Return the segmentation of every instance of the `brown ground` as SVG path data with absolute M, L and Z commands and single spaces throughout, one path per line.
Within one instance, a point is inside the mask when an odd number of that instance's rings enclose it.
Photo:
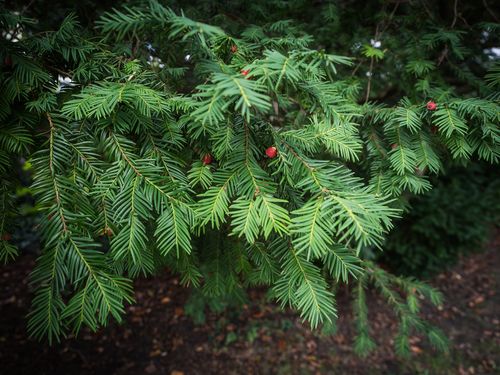
M 431 350 L 426 342 L 417 336 L 412 339 L 412 358 L 399 360 L 393 353 L 392 340 L 396 328 L 392 313 L 379 298 L 370 297 L 370 319 L 372 323 L 372 331 L 379 348 L 367 357 L 362 359 L 354 355 L 351 345 L 353 332 L 350 320 L 350 298 L 345 292 L 337 297 L 341 317 L 338 323 L 339 330 L 335 336 L 322 336 L 318 333 L 311 333 L 292 312 L 281 312 L 274 304 L 263 302 L 263 291 L 251 291 L 252 303 L 239 311 L 229 311 L 223 314 L 208 314 L 206 324 L 197 326 L 184 313 L 183 307 L 189 292 L 178 285 L 177 278 L 166 274 L 152 279 L 136 281 L 137 303 L 129 307 L 125 324 L 113 324 L 94 335 L 84 330 L 77 339 L 68 339 L 50 348 L 27 338 L 25 316 L 29 308 L 30 292 L 27 285 L 27 276 L 33 265 L 33 257 L 23 256 L 15 263 L 0 268 L 0 374 L 115 374 L 119 375 L 154 374 L 180 375 L 199 374 L 448 374 L 500 374 L 500 299 L 497 289 L 500 284 L 500 236 L 484 252 L 464 258 L 450 271 L 437 276 L 431 282 L 445 294 L 446 303 L 442 311 L 426 308 L 425 316 L 446 332 L 451 341 L 450 355 L 440 355 Z

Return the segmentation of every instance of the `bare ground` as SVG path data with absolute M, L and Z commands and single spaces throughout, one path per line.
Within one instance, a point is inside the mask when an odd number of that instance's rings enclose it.
M 137 303 L 127 308 L 126 321 L 121 325 L 114 323 L 94 334 L 84 330 L 77 338 L 68 338 L 50 347 L 27 338 L 25 316 L 29 308 L 31 293 L 28 286 L 28 275 L 34 264 L 34 257 L 25 255 L 16 262 L 0 268 L 0 367 L 0 374 L 107 374 L 126 375 L 131 374 L 350 374 L 500 374 L 500 300 L 498 289 L 500 282 L 500 236 L 496 236 L 485 251 L 462 259 L 450 270 L 435 277 L 431 282 L 445 294 L 446 302 L 441 310 L 425 308 L 424 315 L 447 334 L 451 342 L 450 354 L 444 355 L 434 352 L 422 337 L 414 336 L 411 341 L 412 356 L 407 359 L 396 358 L 392 342 L 397 326 L 391 311 L 379 297 L 371 296 L 369 303 L 372 332 L 378 344 L 377 349 L 364 359 L 353 354 L 352 344 L 353 332 L 349 294 L 345 290 L 338 295 L 339 318 L 337 334 L 328 336 L 308 330 L 294 312 L 282 312 L 273 303 L 265 302 L 263 290 L 250 291 L 251 302 L 240 310 L 230 310 L 221 314 L 209 313 L 205 325 L 196 325 L 184 312 L 183 307 L 189 295 L 189 291 L 179 286 L 177 278 L 167 273 L 154 278 L 137 280 L 135 286 Z

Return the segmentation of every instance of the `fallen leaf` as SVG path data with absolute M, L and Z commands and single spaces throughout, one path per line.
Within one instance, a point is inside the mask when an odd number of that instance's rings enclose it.
M 183 315 L 184 311 L 182 307 L 176 307 L 174 311 L 174 315 L 177 317 L 179 317 Z
M 165 298 L 164 296 L 161 300 L 161 304 L 168 304 L 171 300 L 167 295 Z
M 280 339 L 278 342 L 278 348 L 280 351 L 284 351 L 286 348 L 287 344 L 285 340 L 284 339 Z
M 422 349 L 419 347 L 415 345 L 411 345 L 410 348 L 412 352 L 418 354 L 422 353 Z
M 161 350 L 157 349 L 158 350 L 151 351 L 149 354 L 150 357 L 155 357 L 160 355 L 161 354 Z
M 145 368 L 145 372 L 149 374 L 155 373 L 157 370 L 156 366 L 153 364 L 155 363 L 151 363 Z

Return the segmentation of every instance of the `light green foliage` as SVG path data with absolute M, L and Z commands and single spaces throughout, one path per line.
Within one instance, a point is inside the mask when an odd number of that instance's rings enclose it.
M 182 284 L 195 286 L 216 305 L 224 298 L 243 301 L 245 285 L 265 285 L 283 306 L 293 306 L 312 327 L 333 323 L 337 313 L 333 289 L 342 283 L 354 282 L 357 334 L 354 347 L 364 353 L 375 345 L 369 334 L 365 289 L 371 281 L 399 315 L 400 329 L 395 350 L 406 355 L 410 330 L 425 332 L 436 347 L 445 348 L 441 333 L 418 318 L 420 295 L 439 305 L 441 296 L 423 283 L 395 277 L 365 259 L 365 254 L 380 248 L 393 219 L 401 215 L 406 195 L 430 190 L 428 175 L 443 171 L 443 160 L 479 158 L 496 163 L 499 157 L 498 100 L 491 92 L 498 83 L 498 68 L 491 70 L 484 97 L 462 99 L 452 92 L 432 87 L 428 77 L 438 66 L 424 56 L 409 56 L 403 70 L 419 80 L 406 96 L 391 106 L 361 100 L 361 85 L 349 71 L 356 68 L 352 58 L 315 49 L 314 39 L 289 19 L 244 27 L 232 33 L 151 1 L 143 7 L 125 7 L 102 14 L 92 37 L 87 37 L 72 14 L 54 31 L 27 34 L 18 44 L 2 41 L 1 59 L 10 56 L 13 65 L 1 71 L 0 127 L 0 171 L 2 175 L 2 196 L 6 207 L 11 186 L 5 181 L 13 155 L 30 155 L 35 173 L 33 186 L 40 214 L 43 251 L 31 278 L 37 289 L 29 324 L 30 334 L 54 340 L 85 325 L 95 331 L 111 317 L 121 322 L 125 303 L 133 302 L 131 279 L 141 274 L 149 276 L 166 265 L 181 275 Z M 429 49 L 448 43 L 453 57 L 464 56 L 459 32 L 440 30 L 421 39 Z M 361 53 L 372 62 L 383 63 L 392 57 L 390 52 L 365 44 Z M 20 21 L 29 31 L 32 21 L 7 13 L 0 14 L 0 26 L 5 30 Z M 0 244 L 0 261 L 15 257 L 16 250 L 3 238 Z M 63 67 L 73 85 L 57 89 L 56 80 Z M 424 107 L 429 96 L 437 98 L 437 111 L 429 111 Z M 277 148 L 277 157 L 270 159 L 264 155 L 269 145 Z M 336 7 L 331 7 L 327 19 L 336 23 Z M 207 166 L 199 160 L 209 153 L 214 161 Z M 10 210 L 2 210 L 1 231 Z M 52 58 L 61 62 L 59 68 L 47 64 Z M 142 45 L 150 39 L 159 53 L 150 48 Z M 102 246 L 102 237 L 109 238 L 109 245 Z

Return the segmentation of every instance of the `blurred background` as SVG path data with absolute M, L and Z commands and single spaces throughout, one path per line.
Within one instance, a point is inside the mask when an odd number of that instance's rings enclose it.
M 36 206 L 30 191 L 32 169 L 29 160 L 19 158 L 13 179 L 17 185 L 16 200 L 20 217 L 6 236 L 19 247 L 20 255 L 17 261 L 0 267 L 0 346 L 1 374 L 184 374 L 213 373 L 242 374 L 491 374 L 500 373 L 500 298 L 497 293 L 500 280 L 499 265 L 500 174 L 497 167 L 483 161 L 475 161 L 465 166 L 448 160 L 445 174 L 432 178 L 433 189 L 421 195 L 407 197 L 407 212 L 388 236 L 382 252 L 373 253 L 385 268 L 399 275 L 422 277 L 444 293 L 446 302 L 440 311 L 424 311 L 426 318 L 443 329 L 450 338 L 451 348 L 449 354 L 437 356 L 416 335 L 411 342 L 412 359 L 408 361 L 394 356 L 392 339 L 397 328 L 390 309 L 376 296 L 369 296 L 369 315 L 373 335 L 377 342 L 377 349 L 366 358 L 359 358 L 353 352 L 349 287 L 338 291 L 339 320 L 335 327 L 312 333 L 293 312 L 283 312 L 267 299 L 265 290 L 252 289 L 244 306 L 232 306 L 217 300 L 209 303 L 181 286 L 176 276 L 166 272 L 155 277 L 136 281 L 137 304 L 128 308 L 125 324 L 115 324 L 94 334 L 84 330 L 78 338 L 70 337 L 50 347 L 27 339 L 25 317 L 29 309 L 31 294 L 28 277 L 40 249 L 36 228 L 38 221 Z M 286 2 L 246 1 L 168 1 L 174 9 L 183 8 L 193 18 L 221 23 L 228 31 L 239 29 L 239 25 L 283 19 L 294 19 L 315 38 L 317 46 L 341 55 L 357 56 L 358 43 L 369 41 L 376 26 L 377 16 L 392 8 L 398 1 L 303 1 Z M 482 75 L 499 58 L 499 31 L 490 25 L 498 24 L 498 10 L 494 1 L 483 0 L 474 2 L 461 1 L 457 27 L 467 30 L 462 41 L 472 53 L 462 80 L 458 80 L 451 66 L 444 70 L 443 78 L 465 97 L 482 90 L 468 82 L 467 74 Z M 32 1 L 0 1 L 0 6 L 19 11 L 37 20 L 42 29 L 55 28 L 69 12 L 75 12 L 83 26 L 89 26 L 103 12 L 118 4 L 114 1 Z M 411 89 L 412 76 L 401 75 L 397 60 L 386 59 L 377 70 L 371 98 L 390 105 Z M 421 7 L 428 7 L 439 22 L 448 24 L 458 15 L 452 11 L 457 1 L 419 1 Z M 386 30 L 386 39 L 381 40 L 382 47 L 401 48 L 397 29 Z M 367 67 L 365 62 L 356 72 L 357 79 L 366 79 Z M 470 26 L 485 23 L 484 29 Z

